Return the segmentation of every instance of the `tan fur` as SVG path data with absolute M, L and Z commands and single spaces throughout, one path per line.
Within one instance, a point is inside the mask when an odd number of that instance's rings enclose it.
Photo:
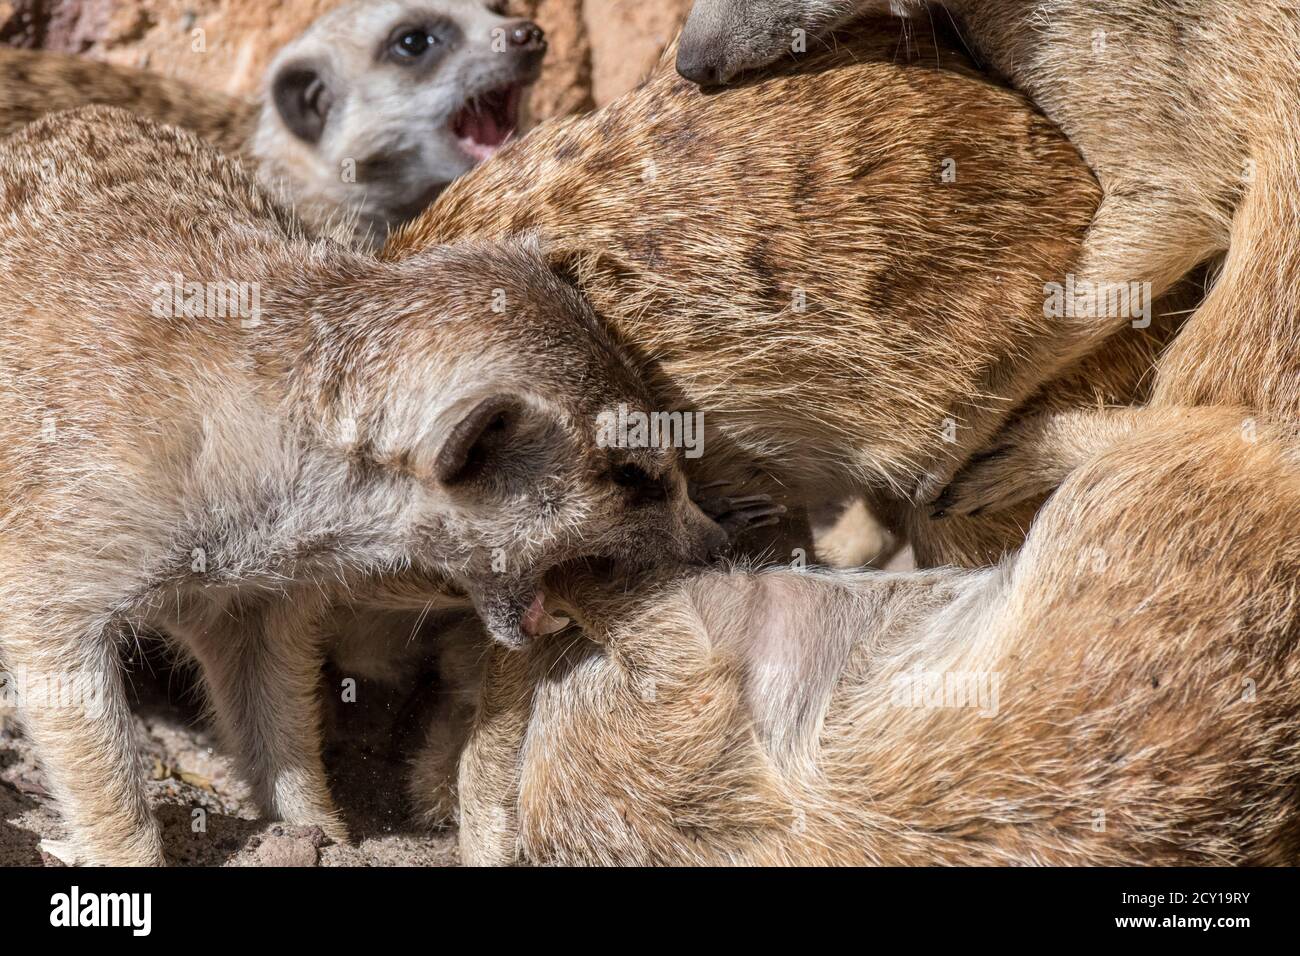
M 1223 252 L 1227 255 L 1214 288 L 1160 363 L 1150 407 L 1244 405 L 1243 428 L 1255 419 L 1293 423 L 1300 415 L 1300 215 L 1300 5 L 1290 0 L 1264 0 L 1244 5 L 1180 1 L 1157 10 L 1130 3 L 1064 2 L 1040 14 L 1045 28 L 1027 35 L 1015 26 L 1027 14 L 1022 3 L 957 0 L 974 41 L 989 50 L 994 63 L 1034 97 L 1068 132 L 1096 171 L 1107 194 L 1081 268 L 1161 282 L 1198 261 Z M 1031 468 L 1046 473 L 1061 446 L 1033 443 L 1040 431 L 1076 449 L 1132 417 L 1120 412 L 1096 422 L 1074 417 L 1029 422 L 999 441 L 999 452 L 963 473 L 947 494 L 946 507 L 953 513 L 1004 507 L 1018 500 L 1014 477 Z M 1105 47 L 1084 81 L 1062 53 L 1087 31 L 1104 31 Z M 1051 469 L 1039 485 L 1055 486 L 1069 466 Z
M 415 215 L 451 181 L 474 166 L 478 159 L 466 152 L 453 126 L 468 105 L 494 91 L 510 88 L 520 91 L 537 78 L 545 46 L 538 27 L 504 15 L 486 0 L 364 0 L 332 9 L 282 50 L 268 70 L 257 102 L 215 94 L 160 75 L 56 53 L 0 49 L 0 138 L 45 114 L 92 105 L 116 106 L 156 121 L 187 129 L 255 169 L 263 185 L 289 205 L 313 234 L 337 236 L 370 247 L 380 244 L 391 229 Z M 382 54 L 404 27 L 428 29 L 446 41 L 422 62 L 407 63 Z M 313 140 L 303 139 L 289 118 L 302 95 L 294 77 L 318 83 L 311 102 L 322 105 L 321 129 Z M 522 49 L 497 38 L 522 25 L 536 31 L 538 39 Z
M 1295 434 L 1262 433 L 1250 444 L 1238 432 L 1239 411 L 1161 411 L 1080 468 L 1043 509 L 1021 552 L 996 569 L 899 574 L 708 571 L 628 592 L 579 577 L 547 588 L 585 627 L 519 654 L 489 653 L 482 706 L 460 764 L 462 858 L 470 864 L 1050 864 L 1055 865 L 1294 864 L 1300 851 L 1300 541 L 1293 526 L 1300 509 L 1300 457 Z M 947 680 L 999 674 L 998 693 L 927 698 L 917 673 Z
M 584 303 L 525 246 L 440 249 L 402 264 L 382 263 L 331 242 L 309 242 L 237 164 L 188 133 L 102 107 L 37 120 L 0 148 L 0 524 L 0 655 L 8 669 L 71 677 L 97 691 L 103 713 L 23 701 L 22 716 L 81 854 L 92 863 L 153 863 L 162 859 L 158 833 L 144 802 L 117 652 L 147 630 L 165 633 L 199 662 L 219 727 L 266 812 L 344 837 L 321 770 L 316 688 L 324 638 L 347 600 L 410 608 L 475 607 L 496 637 L 518 642 L 542 575 L 550 565 L 590 553 L 638 563 L 697 559 L 724 543 L 725 533 L 690 502 L 677 451 L 597 447 L 597 415 L 612 404 L 648 410 L 649 394 Z M 172 295 L 173 284 L 243 283 L 259 292 L 259 309 L 236 314 Z
M 248 148 L 258 121 L 259 106 L 253 102 L 209 91 L 161 75 L 52 52 L 40 52 L 0 47 L 0 138 L 13 134 L 25 125 L 47 114 L 93 105 L 120 107 L 162 123 L 185 128 L 232 156 L 251 159 Z
M 1067 143 L 1017 96 L 972 74 L 960 55 L 921 36 L 907 51 L 899 48 L 895 26 L 869 25 L 797 74 L 772 76 L 714 95 L 702 94 L 663 68 L 645 86 L 590 117 L 545 125 L 457 184 L 387 248 L 385 255 L 396 259 L 436 243 L 537 232 L 550 262 L 573 275 L 599 313 L 651 371 L 664 407 L 701 409 L 710 428 L 702 470 L 731 477 L 757 472 L 764 491 L 815 502 L 867 492 L 913 540 L 922 563 L 987 563 L 1021 542 L 1032 508 L 982 521 L 955 519 L 936 531 L 916 502 L 929 500 L 930 475 L 949 471 L 985 443 L 1015 406 L 1019 382 L 1053 360 L 1057 328 L 1044 314 L 1044 284 L 1070 271 L 1098 197 L 1095 186 Z M 1174 322 L 1156 322 L 1154 328 L 1119 341 L 1057 381 L 1041 401 L 1050 407 L 1133 401 Z M 944 182 L 945 160 L 955 161 L 956 182 Z
M 1148 283 L 1156 296 L 1196 265 L 1227 253 L 1218 283 L 1160 365 L 1151 404 L 1156 407 L 1215 405 L 1244 407 L 1265 418 L 1288 423 L 1300 416 L 1300 252 L 1295 241 L 1300 215 L 1300 4 L 1293 0 L 1164 0 L 943 0 L 930 17 L 956 16 L 966 37 L 992 67 L 1029 95 L 1070 137 L 1099 178 L 1105 194 L 1076 271 L 1081 282 Z M 919 30 L 929 29 L 918 0 L 697 0 L 682 41 L 686 71 L 730 83 L 746 69 L 789 57 L 792 25 L 822 33 L 864 11 L 881 12 L 896 6 L 916 12 Z M 946 492 L 940 506 L 954 514 L 1004 506 L 1017 499 L 1007 487 L 1034 458 L 1036 449 L 1001 438 L 1002 453 L 977 463 Z M 1060 322 L 1058 362 L 1086 353 L 1128 325 L 1128 315 L 1082 315 Z M 1059 432 L 1060 427 L 1043 422 L 1018 433 Z M 1042 366 L 1043 379 L 1059 366 Z
M 1243 405 L 1286 418 L 1300 414 L 1300 373 L 1295 346 L 1300 334 L 1295 285 L 1300 273 L 1292 237 L 1300 221 L 1300 75 L 1300 4 L 1290 0 L 1230 3 L 1183 0 L 1154 5 L 1136 0 L 1059 0 L 1046 4 L 1024 0 L 952 0 L 971 40 L 1066 131 L 1097 174 L 1106 195 L 1079 268 L 1080 275 L 1152 282 L 1157 294 L 1198 262 L 1229 253 L 1221 281 L 1161 366 L 1155 399 L 1156 405 Z M 1092 339 L 1116 329 L 1099 320 L 1081 334 Z

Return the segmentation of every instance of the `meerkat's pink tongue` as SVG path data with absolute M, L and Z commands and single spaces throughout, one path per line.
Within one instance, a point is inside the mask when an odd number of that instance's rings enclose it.
M 506 143 L 516 130 L 521 91 L 517 86 L 491 92 L 468 103 L 454 119 L 452 127 L 462 149 L 470 156 L 480 162 L 489 159 Z
M 527 637 L 532 638 L 554 634 L 564 629 L 571 623 L 568 618 L 552 616 L 545 608 L 545 593 L 539 591 L 522 618 L 521 628 Z

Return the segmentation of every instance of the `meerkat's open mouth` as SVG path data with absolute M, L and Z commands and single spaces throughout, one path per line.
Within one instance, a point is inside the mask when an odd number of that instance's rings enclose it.
M 473 97 L 451 121 L 451 128 L 462 150 L 479 163 L 490 158 L 517 132 L 520 105 L 524 84 L 512 84 Z
M 575 623 L 575 587 L 580 592 L 586 588 L 616 588 L 625 591 L 638 579 L 626 561 L 621 562 L 611 558 L 589 555 L 564 562 L 552 568 L 543 576 L 542 583 L 522 617 L 519 630 L 530 640 L 562 632 Z
M 575 587 L 630 587 L 626 562 L 592 555 L 566 560 L 544 572 L 477 590 L 473 600 L 491 635 L 502 644 L 515 648 L 524 647 L 536 639 L 560 633 L 576 623 L 576 608 L 571 590 Z
M 554 634 L 566 629 L 571 623 L 570 618 L 551 613 L 546 606 L 547 598 L 544 591 L 539 591 L 523 615 L 520 628 L 526 637 L 533 638 Z

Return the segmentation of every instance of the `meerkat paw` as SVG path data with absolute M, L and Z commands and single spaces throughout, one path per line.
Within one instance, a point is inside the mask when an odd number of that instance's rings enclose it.
M 292 772 L 283 773 L 276 781 L 270 798 L 260 800 L 263 816 L 297 826 L 317 827 L 332 841 L 339 844 L 350 843 L 350 836 L 341 814 L 324 788 L 323 781 L 317 781 L 313 775 L 302 775 Z
M 84 840 L 75 836 L 64 840 L 42 839 L 37 847 L 43 854 L 69 867 L 162 867 L 167 865 L 160 830 L 154 825 L 132 834 L 128 839 L 112 842 L 89 835 Z
M 318 827 L 331 842 L 340 845 L 348 845 L 351 841 L 350 834 L 340 812 L 332 804 L 327 807 L 319 808 L 303 813 L 295 813 L 285 817 L 285 822 L 299 826 Z
M 996 446 L 970 460 L 931 505 L 933 519 L 954 515 L 973 516 L 985 511 L 997 511 L 1056 490 L 1073 471 L 1130 434 L 1135 424 L 1156 414 L 1148 409 L 1116 408 L 1045 413 L 1028 417 L 1007 428 L 998 438 Z M 1170 410 L 1176 416 L 1183 414 L 1180 410 Z
M 1024 451 L 1013 444 L 1002 444 L 975 457 L 957 473 L 952 481 L 931 504 L 931 518 L 938 519 L 953 516 L 976 516 L 982 513 L 1001 511 L 1025 500 L 1054 490 L 1060 479 L 1052 476 L 1034 462 L 1027 460 Z
M 728 487 L 729 482 L 713 482 L 705 484 L 692 484 L 689 489 L 690 496 L 700 509 L 726 531 L 729 541 L 734 541 L 741 535 L 752 530 L 777 524 L 788 509 L 778 504 L 768 495 L 730 496 L 722 493 L 722 489 Z
M 947 487 L 931 504 L 933 518 L 952 516 L 975 516 L 981 513 L 998 511 L 1054 491 L 1072 471 L 1125 432 L 1133 415 L 1128 410 L 1099 410 L 1041 414 L 1028 417 L 1005 429 L 992 448 L 976 456 L 960 469 Z
M 351 841 L 351 837 L 339 811 L 331 808 L 327 811 L 323 810 L 312 812 L 275 815 L 285 823 L 295 826 L 318 828 L 328 840 L 337 845 L 348 845 Z

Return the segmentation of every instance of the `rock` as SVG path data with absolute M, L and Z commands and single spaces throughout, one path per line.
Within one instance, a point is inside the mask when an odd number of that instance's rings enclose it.
M 253 865 L 268 867 L 314 867 L 318 865 L 320 847 L 326 842 L 320 828 L 286 827 L 275 827 L 263 840 L 254 853 Z
M 679 32 L 692 5 L 692 0 L 585 0 L 583 13 L 592 53 L 591 88 L 594 104 L 603 105 L 639 84 L 657 64 L 667 47 Z
M 592 53 L 582 13 L 582 0 L 512 0 L 511 12 L 531 18 L 546 30 L 549 46 L 541 78 L 531 92 L 528 105 L 528 117 L 533 123 L 552 117 L 570 115 L 589 111 L 596 105 L 592 97 Z

